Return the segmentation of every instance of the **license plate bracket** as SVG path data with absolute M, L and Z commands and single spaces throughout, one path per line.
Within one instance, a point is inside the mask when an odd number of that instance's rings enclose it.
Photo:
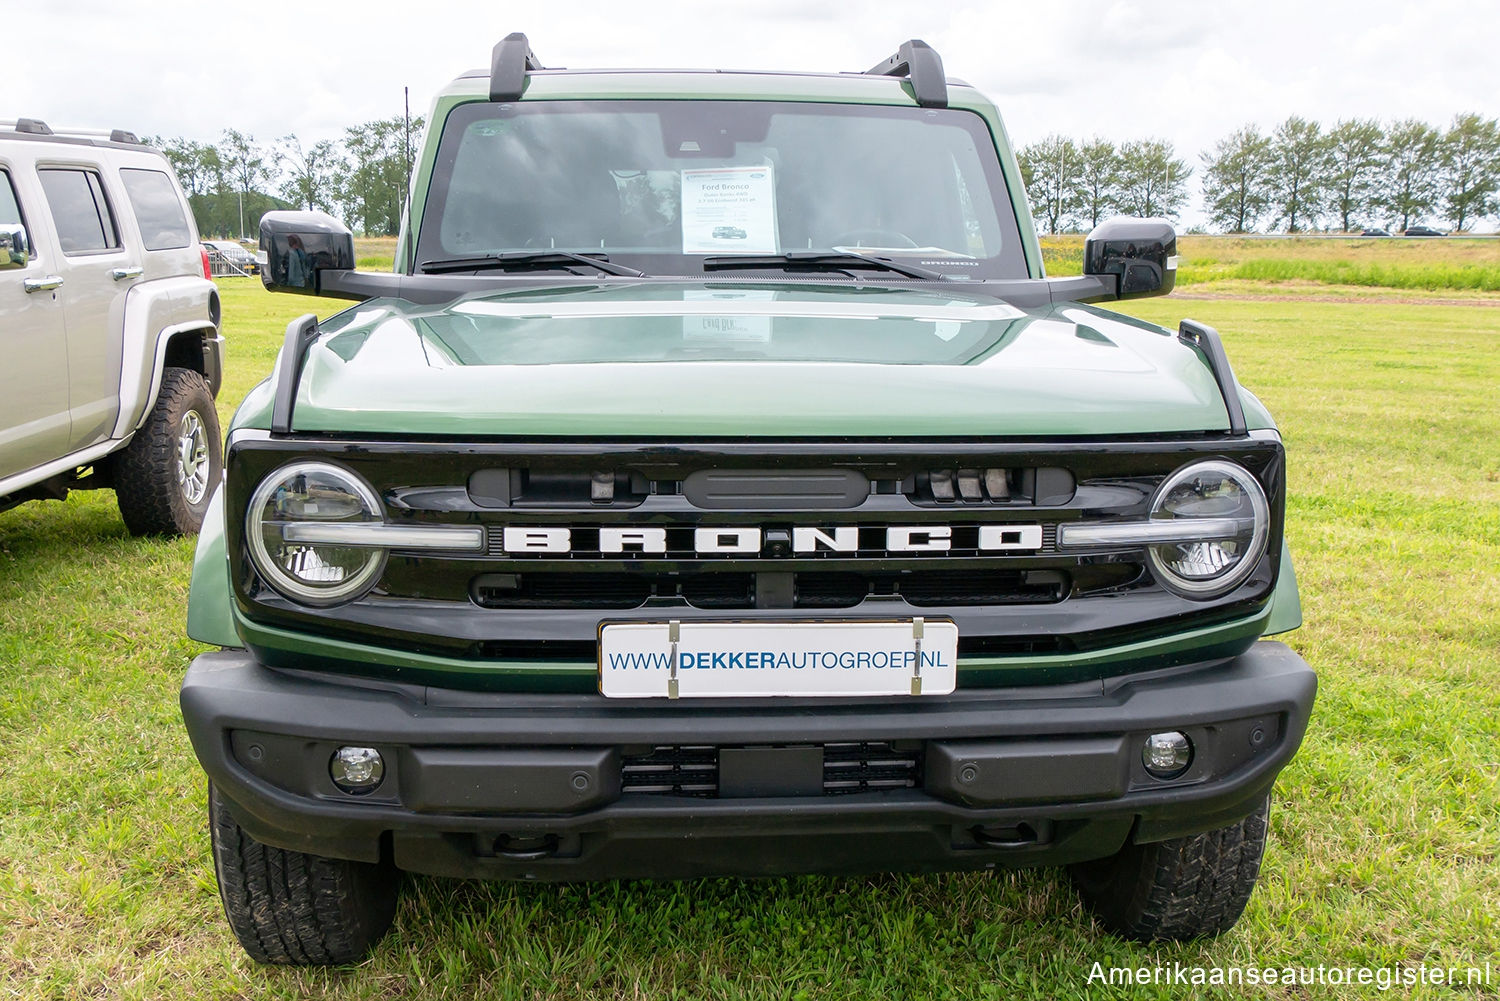
M 920 618 L 870 621 L 685 621 L 610 623 L 601 625 L 599 647 L 599 689 L 610 698 L 691 697 L 811 697 L 912 696 L 950 694 L 956 686 L 957 627 L 951 620 Z

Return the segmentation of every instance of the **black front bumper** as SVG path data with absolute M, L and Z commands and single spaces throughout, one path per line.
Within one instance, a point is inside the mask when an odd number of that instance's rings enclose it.
M 250 835 L 263 842 L 329 856 L 374 861 L 389 851 L 400 868 L 433 874 L 540 879 L 584 879 L 896 870 L 913 871 L 1059 864 L 1112 855 L 1128 840 L 1158 841 L 1229 824 L 1252 811 L 1302 742 L 1317 684 L 1308 664 L 1283 644 L 1263 641 L 1234 659 L 1090 683 L 960 691 L 950 696 L 884 700 L 691 700 L 621 703 L 595 695 L 500 694 L 381 684 L 268 669 L 241 650 L 203 654 L 190 667 L 180 699 L 195 753 Z M 820 782 L 822 761 L 851 746 L 893 748 L 911 770 L 900 789 Z M 650 793 L 622 778 L 630 762 L 667 760 L 684 747 L 713 762 L 713 781 L 697 795 Z M 376 747 L 385 761 L 385 778 L 372 793 L 354 797 L 335 788 L 328 774 L 329 757 L 342 744 Z M 1183 731 L 1194 743 L 1194 758 L 1184 775 L 1164 781 L 1147 774 L 1140 758 L 1145 736 L 1165 730 Z

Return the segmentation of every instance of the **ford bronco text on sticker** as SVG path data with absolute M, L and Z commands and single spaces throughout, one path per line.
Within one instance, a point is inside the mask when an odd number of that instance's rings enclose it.
M 625 698 L 668 697 L 861 696 L 950 694 L 956 686 L 957 626 L 950 621 L 929 619 L 876 622 L 675 622 L 610 624 L 602 627 L 600 647 L 600 690 L 605 696 Z

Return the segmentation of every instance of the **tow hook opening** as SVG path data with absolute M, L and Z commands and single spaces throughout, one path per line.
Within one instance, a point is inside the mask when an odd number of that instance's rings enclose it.
M 562 839 L 557 833 L 539 834 L 507 834 L 497 835 L 489 840 L 487 845 L 488 851 L 481 851 L 481 854 L 513 861 L 529 861 L 545 859 L 559 855 L 562 847 Z
M 969 830 L 975 843 L 983 847 L 993 849 L 1017 849 L 1050 843 L 1053 837 L 1053 823 L 1047 820 L 1021 821 L 1011 825 L 982 826 L 978 824 Z

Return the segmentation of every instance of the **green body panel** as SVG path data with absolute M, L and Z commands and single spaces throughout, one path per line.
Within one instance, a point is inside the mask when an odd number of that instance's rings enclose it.
M 1300 599 L 1295 572 L 1288 544 L 1283 540 L 1277 583 L 1269 605 L 1270 613 L 1263 634 L 1267 636 L 1291 631 L 1300 627 L 1302 623 Z
M 391 299 L 369 300 L 328 320 L 308 352 L 292 420 L 296 431 L 427 435 L 708 436 L 1091 436 L 1225 430 L 1229 419 L 1216 384 L 1198 352 L 1159 327 L 1074 302 L 1027 311 L 954 292 L 798 285 L 662 282 L 476 296 L 434 308 Z M 267 429 L 272 390 L 264 385 L 247 398 L 232 426 Z M 1270 426 L 1263 407 L 1247 398 L 1252 427 Z
M 326 667 L 341 665 L 349 671 L 409 683 L 520 691 L 597 691 L 598 665 L 592 661 L 471 660 L 416 653 L 293 632 L 248 621 L 236 611 L 233 620 L 246 645 L 272 666 L 293 666 L 306 657 Z M 988 687 L 1018 684 L 1064 683 L 1115 676 L 1133 671 L 1164 668 L 1221 656 L 1232 656 L 1244 651 L 1263 634 L 1269 610 L 1264 610 L 1254 616 L 1145 641 L 1081 653 L 976 657 L 960 657 L 957 666 L 960 687 Z
M 223 486 L 216 488 L 205 513 L 195 552 L 188 605 L 187 630 L 189 637 L 200 642 L 223 647 L 240 646 L 241 642 L 235 627 L 230 572 L 225 542 L 225 520 Z
M 900 105 L 915 106 L 910 83 L 896 78 L 845 74 L 791 74 L 701 71 L 534 73 L 529 75 L 522 100 L 728 100 Z M 462 104 L 489 100 L 489 76 L 487 71 L 457 78 L 437 96 L 430 110 L 415 169 L 393 267 L 398 274 L 411 272 L 410 249 L 416 245 L 441 130 L 451 110 Z M 1041 253 L 1019 168 L 997 107 L 972 87 L 949 80 L 949 107 L 971 111 L 985 120 L 999 155 L 1031 278 L 1043 277 Z

